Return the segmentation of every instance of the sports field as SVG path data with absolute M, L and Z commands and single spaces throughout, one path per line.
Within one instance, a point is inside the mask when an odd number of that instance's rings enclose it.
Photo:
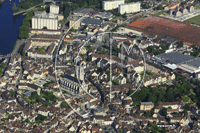
M 200 15 L 197 16 L 192 18 L 191 18 L 185 21 L 186 22 L 193 24 L 195 24 L 200 25 Z

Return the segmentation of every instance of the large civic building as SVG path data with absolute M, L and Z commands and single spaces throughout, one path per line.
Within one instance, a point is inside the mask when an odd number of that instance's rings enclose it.
M 103 10 L 111 10 L 117 8 L 119 8 L 117 7 L 121 4 L 124 4 L 124 0 L 117 0 L 113 1 L 103 1 L 103 2 L 102 6 Z
M 139 12 L 140 10 L 140 2 L 135 2 L 131 3 L 125 4 L 120 4 L 118 8 L 118 11 L 120 14 L 129 13 Z

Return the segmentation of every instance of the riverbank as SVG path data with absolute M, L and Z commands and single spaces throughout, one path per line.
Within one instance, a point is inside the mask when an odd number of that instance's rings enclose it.
M 5 55 L 9 54 L 13 51 L 14 45 L 15 44 L 17 39 L 18 39 L 19 33 L 19 28 L 22 24 L 24 17 L 24 16 L 20 14 L 15 16 L 13 16 L 12 8 L 13 4 L 13 3 L 17 3 L 20 1 L 18 0 L 12 0 L 12 2 L 7 2 L 10 0 L 6 0 L 1 4 L 0 11 L 0 29 L 1 33 L 0 40 L 1 40 L 0 47 L 1 47 L 0 52 L 1 55 Z
M 20 11 L 13 13 L 13 16 L 26 12 L 30 11 L 31 10 L 32 10 L 38 6 L 42 5 L 44 3 L 37 5 L 25 10 Z
M 15 44 L 13 48 L 13 51 L 10 53 L 13 55 L 17 54 L 20 48 L 23 44 L 23 42 L 24 44 L 26 40 L 24 39 L 19 40 L 21 39 L 17 39 Z
M 43 0 L 26 0 L 24 1 L 25 0 L 21 1 L 17 4 L 13 3 L 13 5 L 12 9 L 14 14 L 17 14 L 25 12 L 34 8 L 42 4 L 44 4 Z

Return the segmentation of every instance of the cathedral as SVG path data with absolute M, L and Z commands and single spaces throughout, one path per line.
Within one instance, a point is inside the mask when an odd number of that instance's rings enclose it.
M 83 92 L 84 90 L 86 91 L 88 90 L 88 86 L 84 81 L 84 68 L 81 66 L 77 66 L 76 69 L 76 77 L 71 76 L 67 74 L 64 78 L 60 78 L 59 82 L 61 87 L 62 88 L 63 88 L 75 94 L 79 94 Z

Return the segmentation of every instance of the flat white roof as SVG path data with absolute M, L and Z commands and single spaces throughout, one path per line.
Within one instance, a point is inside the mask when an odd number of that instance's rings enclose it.
M 174 70 L 178 67 L 176 65 L 170 64 L 164 64 L 164 66 L 173 70 Z
M 192 66 L 187 64 L 182 64 L 178 67 L 181 69 L 190 73 L 194 73 L 194 72 L 198 71 L 198 68 Z

